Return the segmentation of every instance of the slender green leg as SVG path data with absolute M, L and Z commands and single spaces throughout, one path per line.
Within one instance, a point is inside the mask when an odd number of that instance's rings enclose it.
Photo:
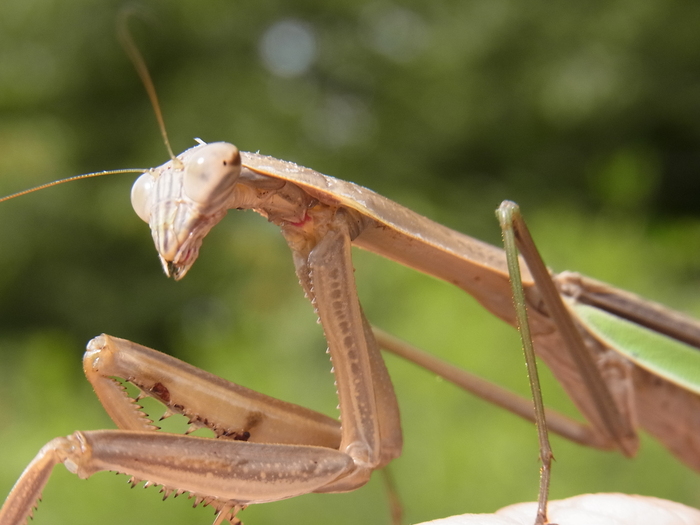
M 595 401 L 602 423 L 610 439 L 615 442 L 620 450 L 630 458 L 634 455 L 638 443 L 635 429 L 629 418 L 623 417 L 611 393 L 595 363 L 594 359 L 572 317 L 564 303 L 534 243 L 517 204 L 504 200 L 498 211 L 499 218 L 502 214 L 511 225 L 517 247 L 536 283 L 543 303 L 548 314 L 556 326 L 565 344 L 561 351 L 568 351 L 580 374 L 583 385 Z
M 540 446 L 540 458 L 542 465 L 540 472 L 540 482 L 537 515 L 535 525 L 541 525 L 547 523 L 547 504 L 551 471 L 551 464 L 553 456 L 549 440 L 544 407 L 537 368 L 535 354 L 528 319 L 524 294 L 521 277 L 514 225 L 514 215 L 519 214 L 519 208 L 513 202 L 505 201 L 499 208 L 496 213 L 501 225 L 514 301 L 516 316 L 525 356 L 532 396 L 534 403 L 535 417 Z

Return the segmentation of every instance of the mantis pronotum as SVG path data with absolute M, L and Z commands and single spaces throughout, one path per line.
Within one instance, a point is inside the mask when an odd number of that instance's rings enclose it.
M 464 493 L 469 492 L 469 489 L 463 487 L 459 490 L 456 486 L 453 491 L 451 498 L 445 497 L 439 494 L 438 496 L 426 497 L 426 499 L 437 498 L 438 500 L 443 499 L 445 500 L 445 504 L 449 506 L 450 505 L 455 509 L 451 512 L 455 512 L 461 510 L 465 510 L 463 506 L 459 505 L 458 507 L 455 503 L 450 503 L 448 500 L 452 499 L 453 501 L 458 498 L 458 493 Z M 215 133 L 217 134 L 212 133 L 206 134 L 208 133 L 203 133 L 199 131 L 196 131 L 197 134 L 201 134 L 206 137 L 207 136 L 214 136 L 218 137 L 225 136 L 236 136 L 245 135 L 240 132 Z M 514 339 L 510 343 L 500 343 L 494 342 L 484 345 L 485 346 L 500 348 L 506 346 L 511 346 L 514 350 L 518 346 Z M 576 257 L 574 257 L 574 261 L 564 265 L 564 263 L 558 263 L 557 266 L 562 267 L 570 267 L 578 269 L 583 269 L 582 264 L 584 263 L 576 263 Z M 74 426 L 85 427 L 96 427 L 101 425 L 94 424 L 90 425 L 91 424 L 76 423 L 68 429 L 64 431 L 62 430 L 58 433 L 66 433 L 73 429 Z M 436 468 L 448 469 L 455 468 L 451 466 L 457 464 L 457 460 L 453 455 L 452 459 L 447 460 L 446 466 L 440 467 Z M 425 341 L 421 344 L 424 346 L 433 349 L 431 348 L 443 347 L 443 343 L 432 343 L 428 341 Z M 264 293 L 262 296 L 263 298 L 264 299 L 257 299 L 266 303 L 271 300 L 278 300 L 277 294 L 274 294 L 274 298 L 272 295 L 267 295 Z M 435 432 L 433 425 L 426 425 L 430 428 L 427 428 L 427 434 L 426 438 L 435 439 Z M 460 344 L 454 346 L 460 346 L 463 350 L 464 346 L 463 341 L 467 338 L 466 334 L 469 333 L 469 330 L 464 330 L 464 335 L 456 336 L 452 336 L 456 338 L 458 337 L 460 341 Z M 491 217 L 490 213 L 486 208 L 485 212 L 481 218 L 483 219 L 485 223 L 491 223 Z M 631 464 L 629 465 L 625 464 L 625 466 L 615 467 L 615 470 L 621 471 L 623 468 L 627 469 L 644 468 L 642 467 L 638 467 Z M 275 346 L 274 342 L 266 341 L 264 342 L 259 342 L 254 345 L 257 346 L 262 346 L 260 347 L 269 346 Z M 332 169 L 328 166 L 324 167 L 324 171 L 328 171 L 328 172 L 340 174 L 341 172 L 345 176 L 345 172 L 342 172 L 337 169 Z M 596 486 L 590 486 L 587 490 L 614 490 L 606 487 L 601 487 L 600 485 Z M 563 460 L 560 452 L 559 456 L 560 462 L 559 468 L 561 469 L 566 468 L 566 461 Z M 459 477 L 469 476 L 465 471 L 470 467 L 460 468 Z M 194 283 L 191 285 L 185 285 L 187 286 L 191 286 L 196 298 L 198 292 L 194 291 L 201 283 Z M 251 138 L 248 147 L 254 148 L 261 143 L 258 140 L 257 143 L 253 143 L 253 138 Z M 370 284 L 365 284 L 366 288 L 371 288 L 369 289 L 375 288 L 380 284 L 373 282 Z M 423 496 L 416 494 L 410 494 L 408 497 L 413 500 L 419 499 Z M 263 361 L 275 360 L 274 353 L 271 353 L 269 358 L 262 357 Z M 427 403 L 423 398 L 423 400 L 417 399 L 414 404 L 414 405 L 418 406 L 422 403 Z M 637 489 L 637 491 L 642 490 L 653 493 L 659 493 L 654 491 L 652 488 L 646 488 L 644 489 Z M 312 161 L 304 161 L 303 164 L 309 164 L 314 167 L 318 165 Z M 371 271 L 367 270 L 363 270 L 358 270 L 358 274 L 362 274 L 366 275 Z M 95 249 L 94 243 L 93 245 L 94 246 L 90 247 L 78 248 L 86 252 L 90 249 Z M 280 393 L 279 396 L 287 399 L 291 398 L 289 394 Z M 117 329 L 109 329 L 109 331 L 119 334 L 124 332 Z M 419 324 L 417 320 L 408 321 L 409 324 L 417 326 Z M 443 511 L 437 513 L 433 512 L 429 515 L 435 516 L 436 515 L 443 515 L 446 513 Z M 379 307 L 379 306 L 374 309 L 380 311 L 386 308 L 386 303 L 384 303 L 384 306 Z M 439 328 L 428 328 L 437 332 L 443 331 L 445 329 Z M 390 293 L 395 293 L 394 289 L 390 288 L 391 292 L 388 291 L 379 295 L 386 295 Z M 482 471 L 486 469 L 486 467 L 473 467 L 478 471 Z M 433 314 L 439 317 L 443 317 L 443 319 L 440 319 L 441 321 L 449 323 L 449 321 L 444 318 L 446 316 L 438 316 L 437 314 Z M 265 386 L 261 386 L 260 389 L 268 392 L 272 392 Z M 589 273 L 593 273 L 598 276 L 600 276 L 605 279 L 606 277 L 602 276 L 600 273 L 592 272 L 589 269 Z M 126 302 L 122 305 L 124 309 L 129 309 L 128 304 L 131 304 Z M 562 231 L 557 233 L 558 236 L 563 236 L 567 233 Z M 89 334 L 84 336 L 85 338 L 89 336 L 94 334 L 95 329 L 93 329 Z M 392 269 L 393 270 L 384 270 L 390 274 L 392 274 L 397 271 Z M 415 384 L 415 379 L 410 379 L 412 387 L 413 389 Z M 259 290 L 266 292 L 268 290 L 263 285 Z M 465 322 L 462 320 L 456 322 L 453 324 L 460 325 Z M 447 447 L 439 445 L 435 444 L 434 448 L 445 448 Z M 431 417 L 429 413 L 423 421 L 430 420 Z M 252 235 L 257 242 L 263 242 L 258 240 L 258 235 Z M 37 427 L 43 423 L 37 422 L 32 426 Z M 367 180 L 366 183 L 373 186 L 376 184 Z M 664 483 L 665 487 L 658 489 L 660 490 L 668 490 L 665 488 L 669 485 Z M 256 264 L 260 264 L 256 259 L 255 263 L 248 265 L 251 266 L 255 266 Z M 159 512 L 169 512 L 162 508 L 159 508 Z M 98 166 L 93 166 L 96 168 L 101 168 L 105 166 L 103 164 Z M 41 437 L 38 441 L 46 441 L 45 437 Z M 531 494 L 533 489 L 529 488 L 528 487 L 527 492 Z M 37 176 L 41 176 L 43 180 L 46 177 L 42 174 L 37 174 Z M 417 425 L 418 427 L 425 426 L 425 422 Z M 36 445 L 41 445 L 37 441 L 37 444 L 33 445 L 33 450 L 36 449 Z M 517 195 L 507 194 L 507 196 L 512 197 L 517 197 Z M 307 404 L 304 399 L 299 399 L 303 404 Z M 8 479 L 7 482 L 9 488 L 9 484 L 14 480 Z M 510 464 L 510 460 L 504 460 L 505 464 Z M 483 484 L 483 481 L 474 482 L 479 485 Z M 213 252 L 217 249 L 212 247 L 209 251 Z M 200 332 L 204 330 L 204 328 L 198 328 L 200 329 L 195 329 L 195 331 L 199 330 Z M 619 488 L 618 490 L 635 490 L 633 489 L 629 489 Z M 512 493 L 510 488 L 504 491 L 505 492 Z M 65 412 L 69 410 L 69 408 L 64 407 L 63 411 Z M 611 458 L 608 460 L 606 455 L 606 461 L 616 461 Z M 364 505 L 364 503 L 359 503 L 354 506 L 360 506 Z M 14 205 L 12 209 L 18 208 L 20 205 Z M 425 448 L 425 444 L 421 444 L 419 448 Z M 267 279 L 267 276 L 261 276 L 260 279 Z M 490 439 L 486 438 L 486 441 L 492 441 L 495 439 L 493 438 Z M 162 346 L 155 343 L 152 343 L 153 346 Z M 407 400 L 403 402 L 407 404 L 411 402 L 407 399 Z M 531 465 L 532 461 L 527 460 L 528 465 Z M 192 276 L 188 277 L 189 279 L 196 278 L 196 276 Z M 214 309 L 214 313 L 217 311 L 215 306 L 210 309 Z M 425 472 L 425 465 L 420 468 Z M 475 499 L 485 499 L 482 497 L 475 497 Z M 236 120 L 232 117 L 229 117 L 228 120 Z M 355 178 L 351 175 L 346 175 L 352 179 Z M 576 477 L 576 475 L 571 474 L 570 478 Z M 6 242 L 5 245 L 10 246 L 10 242 Z M 426 320 L 426 324 L 430 324 L 430 320 Z M 50 213 L 50 210 L 45 210 L 45 213 Z M 418 284 L 418 286 L 426 286 L 425 284 Z M 165 301 L 165 304 L 169 307 L 168 301 Z M 409 327 L 408 330 L 411 331 L 416 331 Z M 675 497 L 671 494 L 666 494 L 670 497 Z M 496 238 L 494 234 L 493 240 L 495 243 Z M 332 392 L 330 392 L 329 398 L 333 397 L 332 396 Z M 81 215 L 85 216 L 88 214 L 85 212 Z M 58 432 L 51 432 L 52 436 Z M 69 172 L 75 171 L 73 169 L 69 169 Z M 73 401 L 67 405 L 69 406 L 73 404 Z M 86 302 L 89 297 L 84 297 Z M 408 301 L 403 302 L 408 306 Z M 100 256 L 100 260 L 104 258 L 104 256 Z M 411 334 L 405 334 L 406 338 Z M 519 370 L 520 368 L 519 362 L 517 366 Z M 561 218 L 558 218 L 559 221 L 563 222 Z M 137 287 L 140 285 L 136 284 L 133 286 Z M 139 93 L 140 98 L 144 97 Z M 47 197 L 47 199 L 52 199 L 52 197 Z M 636 256 L 630 256 L 630 258 L 634 258 Z M 146 493 L 146 498 L 150 497 Z M 273 289 L 277 286 L 272 285 Z M 258 298 L 262 297 L 259 293 Z M 61 171 L 65 170 L 67 168 L 63 168 Z M 284 338 L 285 344 L 287 338 Z M 457 403 L 458 401 L 453 401 L 453 403 Z M 637 477 L 642 477 L 641 475 L 637 475 Z M 159 507 L 168 507 L 162 505 Z M 77 221 L 76 219 L 76 224 L 80 224 Z M 490 203 L 488 207 L 492 207 Z M 47 228 L 47 226 L 43 226 L 43 228 Z M 546 248 L 546 240 L 545 242 L 545 250 Z M 582 251 L 586 251 L 585 247 Z M 500 325 L 496 324 L 495 326 L 497 327 Z M 105 331 L 109 328 L 105 327 Z M 427 331 L 425 336 L 427 339 Z M 452 360 L 457 360 L 456 356 L 454 359 Z M 514 447 L 516 445 L 508 445 Z M 463 455 L 467 456 L 467 452 Z M 630 474 L 630 476 L 634 476 L 634 474 Z M 653 278 L 648 278 L 649 281 Z M 455 301 L 462 301 L 462 299 L 458 299 L 460 300 Z M 216 367 L 208 367 L 211 368 L 218 368 Z M 129 495 L 130 497 L 134 497 L 130 494 Z M 151 494 L 150 499 L 153 499 Z M 304 324 L 300 322 L 299 325 Z M 98 330 L 103 328 L 101 326 Z M 133 337 L 137 340 L 139 338 Z M 297 513 L 302 511 L 300 509 Z M 77 191 L 83 191 L 81 190 L 74 190 Z M 189 131 L 188 129 L 183 131 Z M 585 254 L 579 254 L 580 256 Z M 109 317 L 106 314 L 105 317 Z M 499 330 L 496 327 L 495 330 Z M 483 346 L 480 343 L 479 346 Z M 400 366 L 399 364 L 394 366 Z M 409 372 L 405 372 L 406 375 Z M 325 379 L 325 376 L 321 376 Z M 291 396 L 293 399 L 293 393 Z M 439 426 L 442 423 L 438 423 Z M 436 427 L 440 429 L 440 426 Z M 430 427 L 434 429 L 432 431 Z M 456 450 L 455 453 L 459 453 Z M 467 460 L 465 456 L 465 462 Z M 676 477 L 680 477 L 677 474 Z M 495 486 L 501 486 L 500 484 Z M 177 127 L 180 128 L 179 124 Z M 164 292 L 167 293 L 172 293 L 170 292 Z M 441 292 L 435 292 L 438 293 L 443 293 Z M 409 376 L 410 377 L 416 377 L 414 376 Z M 462 400 L 461 396 L 459 399 Z M 92 220 L 97 220 L 96 218 Z M 134 230 L 136 227 L 134 225 Z M 464 229 L 463 227 L 459 229 Z M 641 257 L 640 255 L 636 257 Z M 419 281 L 421 283 L 424 281 Z M 247 315 L 252 315 L 251 313 Z M 427 395 L 432 395 L 431 393 Z M 442 492 L 438 490 L 437 492 Z M 155 142 L 155 139 L 152 140 Z M 282 270 L 279 271 L 282 273 Z M 365 264 L 364 262 L 361 264 Z M 82 334 L 82 330 L 80 333 Z M 236 339 L 235 337 L 232 339 Z M 315 344 L 319 344 L 318 342 Z M 386 327 L 390 328 L 389 326 Z M 128 263 L 133 264 L 134 263 Z M 285 269 L 288 270 L 288 268 Z M 274 291 L 277 292 L 277 290 Z M 279 321 L 279 319 L 276 320 Z M 313 322 L 313 320 L 310 321 Z M 400 331 L 400 329 L 397 330 Z M 630 470 L 627 471 L 630 472 Z

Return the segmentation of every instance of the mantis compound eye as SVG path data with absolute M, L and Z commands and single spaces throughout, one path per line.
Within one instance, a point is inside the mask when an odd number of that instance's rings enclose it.
M 147 172 L 141 175 L 136 181 L 132 187 L 131 194 L 131 200 L 132 206 L 136 213 L 144 222 L 148 223 L 150 218 L 151 211 L 151 207 L 150 199 L 153 189 L 155 183 L 155 179 L 151 173 Z
M 209 144 L 201 148 L 196 157 L 186 164 L 183 182 L 183 191 L 184 195 L 204 208 L 209 209 L 222 205 L 231 193 L 241 171 L 241 158 L 238 149 L 231 144 L 220 142 Z

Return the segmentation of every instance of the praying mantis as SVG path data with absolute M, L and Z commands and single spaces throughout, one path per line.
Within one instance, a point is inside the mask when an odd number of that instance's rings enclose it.
M 200 144 L 164 165 L 141 175 L 132 191 L 132 203 L 137 214 L 150 225 L 165 273 L 179 281 L 196 261 L 202 240 L 230 208 L 253 209 L 281 227 L 293 253 L 299 279 L 324 325 L 335 367 L 341 408 L 345 416 L 337 452 L 332 421 L 249 394 L 242 434 L 223 419 L 216 405 L 231 396 L 208 398 L 221 387 L 216 380 L 145 348 L 102 335 L 90 341 L 84 360 L 85 371 L 110 416 L 124 431 L 78 433 L 51 441 L 37 456 L 8 497 L 0 517 L 8 523 L 23 523 L 55 465 L 61 463 L 84 479 L 101 470 L 115 470 L 164 485 L 165 497 L 181 488 L 212 500 L 223 518 L 235 507 L 287 498 L 311 491 L 345 492 L 366 484 L 373 469 L 381 468 L 401 453 L 401 439 L 395 397 L 376 345 L 394 346 L 375 330 L 376 342 L 357 300 L 350 254 L 350 241 L 454 282 L 480 298 L 484 305 L 509 321 L 513 314 L 497 281 L 505 279 L 503 256 L 498 250 L 444 228 L 363 188 L 269 157 L 245 153 L 226 143 Z M 153 433 L 152 422 L 143 419 L 112 376 L 125 378 L 175 412 L 182 413 L 221 436 L 250 443 Z M 556 331 L 532 314 L 539 300 L 555 313 L 560 295 L 542 262 L 532 258 L 532 244 L 515 214 L 513 227 L 519 231 L 520 245 L 542 298 L 530 304 L 539 351 L 552 352 L 563 345 L 559 332 L 567 330 L 560 313 Z M 584 395 L 578 402 L 598 428 L 595 434 L 552 417 L 552 427 L 574 440 L 607 449 L 614 440 L 627 456 L 636 453 L 634 428 L 617 427 L 619 414 L 611 421 L 600 414 L 600 397 L 594 408 Z M 657 409 L 644 413 L 652 400 L 648 398 L 633 414 L 687 462 L 694 466 L 693 435 L 667 431 L 673 422 Z M 630 298 L 591 280 L 568 275 L 561 280 L 562 289 L 581 283 L 581 296 Z M 635 388 L 667 388 L 644 372 L 633 369 Z M 549 355 L 564 381 L 576 372 L 561 354 Z M 675 405 L 675 414 L 694 411 L 692 395 Z M 640 319 L 659 309 L 635 299 Z M 277 428 L 289 416 L 298 430 L 278 433 Z M 309 463 L 302 473 L 282 468 L 290 460 L 292 465 Z M 503 204 L 499 210 L 502 225 L 509 223 L 506 210 L 515 208 Z M 649 424 L 649 414 L 665 424 L 661 430 Z M 667 320 L 689 326 L 690 322 L 665 313 Z M 689 451 L 677 445 L 687 440 Z M 310 440 L 312 447 L 298 446 Z M 368 381 L 374 386 L 363 392 Z M 619 389 L 619 378 L 611 383 Z
M 427 429 L 428 431 L 428 436 L 431 440 L 435 438 L 436 430 L 435 432 L 435 427 L 424 422 L 423 422 L 416 426 L 424 426 L 431 427 Z M 430 348 L 434 348 L 442 345 L 432 343 L 427 341 L 421 345 Z M 581 268 L 581 265 L 574 262 L 571 263 L 567 265 L 567 266 L 579 269 Z M 371 289 L 372 288 L 379 285 L 377 284 L 379 283 L 373 282 L 370 284 L 365 285 L 366 287 Z M 509 344 L 513 347 L 511 348 L 517 349 L 518 345 L 515 341 L 514 339 L 513 342 L 505 344 Z M 387 273 L 392 273 L 398 270 L 386 270 L 380 275 L 384 275 L 386 277 Z M 359 270 L 358 268 L 358 274 L 362 274 L 363 273 L 365 274 L 370 273 L 366 270 L 363 270 L 361 267 Z M 425 399 L 420 400 L 420 399 L 415 402 L 415 405 L 419 405 L 422 403 L 426 403 Z M 324 171 L 328 171 L 332 173 L 340 173 L 340 171 L 336 170 L 332 170 L 324 168 Z M 160 505 L 158 508 L 158 512 L 162 512 L 164 507 L 166 507 L 166 505 Z M 410 380 L 412 388 L 415 384 L 416 379 L 412 378 Z M 465 510 L 463 505 L 460 505 L 455 511 L 461 510 Z M 376 307 L 376 310 L 381 310 L 387 306 L 382 306 L 384 307 Z M 288 398 L 290 397 L 285 395 L 281 394 L 280 393 L 280 397 Z M 313 166 L 316 166 L 311 162 L 305 162 L 305 164 L 309 164 Z M 440 446 L 438 445 L 432 445 L 434 446 L 430 448 L 440 448 Z M 119 331 L 117 330 L 108 330 L 115 333 L 119 333 Z M 418 321 L 415 320 L 411 323 L 418 325 Z M 364 503 L 357 503 L 356 506 L 360 506 L 365 504 Z M 457 461 L 455 460 L 453 455 L 453 459 L 449 462 L 452 463 Z M 588 490 L 599 490 L 599 488 L 595 487 L 591 489 Z M 435 515 L 444 515 L 445 513 L 444 512 L 440 514 L 432 514 Z M 633 468 L 635 467 L 630 467 L 626 465 L 625 466 L 624 468 Z M 260 346 L 264 346 L 270 343 L 265 343 L 267 344 L 260 344 Z M 490 220 L 490 215 L 491 214 L 487 215 L 489 222 Z M 464 345 L 460 344 L 459 346 L 463 349 Z M 81 423 L 79 426 L 84 427 L 85 425 Z M 498 344 L 497 342 L 496 346 L 499 346 L 504 343 Z M 73 428 L 69 429 L 64 433 L 70 432 L 69 431 Z M 212 248 L 209 250 L 214 251 L 215 249 L 216 248 Z M 565 462 L 564 461 L 560 461 L 560 463 L 564 464 Z M 56 433 L 56 432 L 51 433 L 51 435 L 57 434 Z M 131 493 L 127 496 L 133 497 Z M 257 237 L 253 233 L 252 237 Z M 192 285 L 193 289 L 197 285 Z M 462 336 L 459 336 L 459 339 L 462 339 Z M 150 495 L 151 500 L 152 499 L 153 499 L 152 495 Z M 362 262 L 358 264 L 366 264 Z M 92 425 L 96 427 L 100 425 Z M 46 440 L 42 438 L 42 442 Z M 431 329 L 434 330 L 438 330 L 435 328 Z M 285 338 L 284 337 L 285 343 L 287 338 Z M 274 358 L 273 357 L 269 358 L 274 360 Z M 150 496 L 147 494 L 146 493 L 146 497 Z M 255 264 L 250 265 L 254 267 Z M 194 276 L 189 277 L 193 279 Z M 265 297 L 268 297 L 269 293 L 268 295 L 265 295 Z M 313 323 L 313 319 L 311 319 L 312 324 Z M 458 336 L 451 336 L 456 338 Z M 73 404 L 71 403 L 70 402 L 69 406 Z M 289 270 L 289 267 L 285 269 Z M 441 331 L 444 329 L 438 329 Z M 381 295 L 386 295 L 384 294 L 378 294 Z M 402 366 L 400 365 L 394 365 L 397 366 Z M 374 185 L 369 183 L 368 183 L 370 185 Z M 154 344 L 153 346 L 158 346 Z M 266 391 L 268 391 L 269 392 L 270 391 L 266 389 Z M 493 346 L 491 345 L 486 345 L 489 346 Z M 81 190 L 77 190 L 75 191 L 79 191 Z M 424 323 L 420 323 L 421 325 Z M 89 335 L 93 335 L 95 334 L 91 334 Z M 445 338 L 443 335 L 443 339 Z M 39 425 L 37 422 L 37 426 Z M 9 482 L 11 483 L 11 479 Z M 411 497 L 412 499 L 412 496 L 408 496 Z M 495 329 L 498 330 L 498 328 Z M 477 470 L 479 470 L 478 467 Z M 457 507 L 456 504 L 455 507 Z M 563 236 L 563 231 L 562 234 Z M 494 241 L 495 243 L 495 238 Z M 9 244 L 4 244 L 7 245 Z M 382 270 L 377 270 L 380 271 Z M 593 273 L 595 272 L 590 272 Z M 426 285 L 421 285 L 424 286 Z M 390 292 L 385 292 L 388 293 Z M 394 293 L 396 292 L 391 292 Z M 429 324 L 431 323 L 426 323 Z M 622 468 L 624 467 L 619 467 Z

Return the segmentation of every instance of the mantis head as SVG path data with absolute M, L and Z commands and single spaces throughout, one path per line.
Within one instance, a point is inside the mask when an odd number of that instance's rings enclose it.
M 190 149 L 163 165 L 143 173 L 135 182 L 131 194 L 132 206 L 140 218 L 149 224 L 157 251 L 166 274 L 178 280 L 184 276 L 196 260 L 203 239 L 213 226 L 221 220 L 228 209 L 227 205 L 241 172 L 241 157 L 237 148 L 229 143 L 218 142 L 209 144 L 202 144 Z

